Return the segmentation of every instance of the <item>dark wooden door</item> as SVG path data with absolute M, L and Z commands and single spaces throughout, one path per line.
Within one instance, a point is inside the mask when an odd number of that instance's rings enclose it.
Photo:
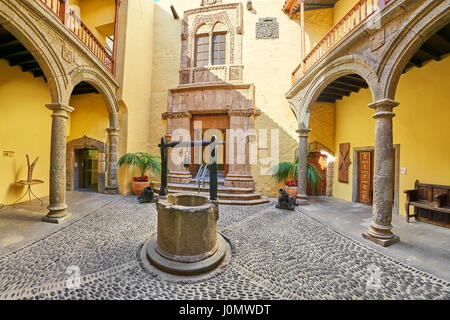
M 359 176 L 358 197 L 359 197 L 358 202 L 367 204 L 368 205 L 372 205 L 373 197 L 373 151 L 365 151 L 363 152 L 359 152 L 358 156 L 359 158 L 359 165 L 358 172 Z
M 326 163 L 326 159 L 327 157 L 319 152 L 310 152 L 308 155 L 308 163 L 315 165 L 322 178 L 319 182 L 317 186 L 317 192 L 313 189 L 309 180 L 308 179 L 307 188 L 307 195 L 320 196 L 325 196 L 326 194 L 326 169 L 327 171 Z

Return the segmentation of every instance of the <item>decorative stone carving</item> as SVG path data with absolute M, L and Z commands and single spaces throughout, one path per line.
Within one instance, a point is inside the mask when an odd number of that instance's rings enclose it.
M 371 37 L 371 42 L 370 40 L 371 46 L 371 50 L 372 52 L 375 51 L 383 46 L 385 42 L 385 31 L 383 28 L 381 31 Z
M 165 120 L 169 119 L 186 118 L 191 118 L 192 116 L 190 112 L 166 112 L 162 114 L 162 118 Z
M 202 6 L 213 5 L 217 4 L 221 4 L 222 2 L 222 0 L 202 0 L 201 5 Z
M 62 57 L 66 62 L 70 64 L 73 63 L 74 59 L 74 55 L 73 51 L 69 48 L 65 42 L 63 42 L 62 49 Z
M 186 84 L 190 83 L 190 71 L 188 70 L 186 71 L 180 71 L 180 84 Z
M 254 116 L 258 116 L 262 113 L 261 112 L 259 109 L 234 109 L 230 108 L 228 111 L 229 115 L 232 116 L 249 117 Z
M 278 39 L 279 37 L 279 24 L 276 18 L 260 18 L 258 23 L 256 25 L 256 39 Z
M 242 75 L 243 67 L 241 66 L 232 66 L 230 67 L 229 76 L 229 80 L 232 81 L 238 81 L 243 80 L 243 73 Z

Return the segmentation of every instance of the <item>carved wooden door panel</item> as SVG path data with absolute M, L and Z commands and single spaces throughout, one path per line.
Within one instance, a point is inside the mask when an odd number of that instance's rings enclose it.
M 368 151 L 366 152 L 358 152 L 359 162 L 358 174 L 359 176 L 359 182 L 358 191 L 359 197 L 358 201 L 361 203 L 364 203 L 368 205 L 372 205 L 373 199 L 373 151 Z
M 341 143 L 339 147 L 339 162 L 338 179 L 341 183 L 342 182 L 348 183 L 349 181 L 348 174 L 349 176 L 349 167 L 351 163 L 350 158 L 350 143 Z

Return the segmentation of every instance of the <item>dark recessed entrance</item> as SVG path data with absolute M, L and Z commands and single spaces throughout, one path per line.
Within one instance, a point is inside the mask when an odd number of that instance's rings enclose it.
M 94 149 L 76 149 L 75 152 L 75 162 L 74 179 L 74 183 L 76 190 L 98 191 L 98 151 Z

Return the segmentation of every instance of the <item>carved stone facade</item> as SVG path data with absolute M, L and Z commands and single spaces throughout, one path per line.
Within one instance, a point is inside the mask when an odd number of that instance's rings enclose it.
M 51 12 L 37 1 L 17 0 L 0 0 L 0 24 L 18 39 L 21 43 L 34 57 L 44 73 L 51 95 L 51 103 L 47 107 L 53 111 L 52 120 L 51 150 L 50 179 L 50 203 L 48 207 L 49 211 L 46 221 L 58 223 L 67 218 L 65 199 L 66 179 L 66 120 L 73 109 L 68 104 L 74 87 L 81 82 L 88 82 L 98 90 L 104 97 L 108 108 L 111 128 L 119 128 L 118 113 L 119 109 L 115 92 L 119 85 L 115 78 L 111 73 L 89 49 Z M 117 159 L 117 148 L 110 144 L 109 157 L 106 169 L 109 173 L 108 186 L 111 190 L 117 190 L 115 164 L 110 159 Z
M 279 37 L 279 24 L 276 18 L 260 18 L 258 23 L 256 25 L 256 39 L 278 39 Z

